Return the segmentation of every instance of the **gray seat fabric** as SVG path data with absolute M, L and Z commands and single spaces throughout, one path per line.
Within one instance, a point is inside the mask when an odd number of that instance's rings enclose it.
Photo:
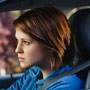
M 74 58 L 79 58 L 79 60 L 82 59 L 84 59 L 85 62 L 86 59 L 90 59 L 90 9 L 82 9 L 84 10 L 79 10 L 70 17 L 69 20 L 71 28 L 73 35 L 75 46 L 75 55 L 76 57 Z
M 90 69 L 87 77 L 86 84 L 85 88 L 88 89 L 90 89 Z
M 70 22 L 71 29 L 73 36 L 75 48 L 75 49 L 74 64 L 77 65 L 87 61 L 90 60 L 90 8 L 85 9 L 79 10 L 73 14 L 72 15 L 69 19 L 69 24 Z M 88 89 L 90 89 L 90 74 L 88 73 L 90 69 L 90 67 L 88 67 L 88 68 L 79 73 L 79 75 L 86 79 L 86 84 L 85 88 Z

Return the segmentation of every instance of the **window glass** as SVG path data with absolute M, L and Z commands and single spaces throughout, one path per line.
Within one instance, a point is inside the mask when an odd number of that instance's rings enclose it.
M 18 73 L 23 72 L 23 70 L 19 65 L 19 63 L 16 55 L 14 51 L 15 51 L 16 43 L 15 37 L 14 33 L 15 33 L 13 25 L 13 20 L 20 16 L 24 11 L 13 11 L 9 12 L 1 12 L 0 15 L 0 76 L 7 75 L 5 74 Z

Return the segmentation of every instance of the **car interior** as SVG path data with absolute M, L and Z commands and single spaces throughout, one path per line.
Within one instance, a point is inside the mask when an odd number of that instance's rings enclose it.
M 80 4 L 80 2 L 75 4 L 75 5 L 72 4 L 75 2 L 71 3 L 73 1 L 71 0 L 70 1 L 69 5 L 68 3 L 67 5 L 68 8 L 66 9 L 69 9 L 70 13 L 68 17 L 67 17 L 71 28 L 72 36 L 74 40 L 74 45 L 75 51 L 74 60 L 73 64 L 74 64 L 76 69 L 73 69 L 73 72 L 77 73 L 78 75 L 84 79 L 86 83 L 85 84 L 85 88 L 83 88 L 83 90 L 87 90 L 90 89 L 90 8 L 88 4 L 89 4 L 89 2 L 85 3 L 84 1 L 82 6 L 79 5 L 81 5 L 82 1 Z M 4 1 L 2 0 L 2 4 L 1 2 L 0 5 L 0 12 L 12 11 L 17 10 L 22 10 L 29 9 L 33 7 L 39 6 L 39 5 L 48 3 L 56 5 L 58 8 L 59 6 L 60 5 L 57 0 L 55 0 L 58 2 L 51 1 L 52 2 L 48 2 L 48 0 L 47 0 L 43 2 L 42 0 L 38 0 L 40 1 L 38 2 L 34 4 L 33 4 L 35 0 L 34 1 L 30 0 L 31 1 L 27 0 L 21 0 L 24 2 L 20 2 L 20 0 L 16 0 L 14 1 L 10 0 L 6 0 Z M 0 76 L 0 89 L 5 88 L 5 89 L 7 88 L 23 75 L 23 73 L 19 74 L 12 74 L 4 76 Z M 71 5 L 75 6 L 73 7 L 74 9 L 71 10 L 69 6 Z M 80 69 L 78 68 L 82 68 L 76 72 L 75 70 Z M 65 5 L 63 1 L 63 6 L 66 5 L 66 3 Z M 73 74 L 69 72 L 67 72 L 70 74 Z M 76 8 L 78 6 L 79 6 L 81 7 Z M 64 10 L 63 8 L 62 10 Z
M 75 12 L 69 17 L 69 21 L 70 25 L 74 40 L 75 51 L 74 62 L 73 62 L 75 66 L 82 64 L 82 63 L 90 61 L 90 48 L 89 44 L 90 36 L 89 38 L 90 34 L 90 24 L 89 26 L 90 22 L 90 18 L 89 20 L 90 14 L 89 15 L 90 11 L 90 8 L 81 8 Z M 90 89 L 90 64 L 89 67 L 86 68 L 79 72 L 78 71 L 78 75 L 79 75 L 84 78 L 85 81 L 86 79 L 86 84 L 85 89 Z

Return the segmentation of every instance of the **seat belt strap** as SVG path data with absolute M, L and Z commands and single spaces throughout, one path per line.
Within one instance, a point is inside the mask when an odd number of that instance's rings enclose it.
M 82 64 L 76 66 L 72 69 L 68 71 L 62 73 L 52 78 L 45 83 L 39 90 L 45 90 L 46 86 L 47 87 L 54 82 L 61 78 L 65 76 L 71 75 L 83 70 L 84 69 L 90 66 L 90 60 L 88 60 L 88 61 Z

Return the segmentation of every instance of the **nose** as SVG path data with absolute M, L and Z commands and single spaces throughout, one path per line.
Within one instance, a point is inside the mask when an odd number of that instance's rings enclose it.
M 15 53 L 22 53 L 23 51 L 22 45 L 18 44 L 15 50 Z

